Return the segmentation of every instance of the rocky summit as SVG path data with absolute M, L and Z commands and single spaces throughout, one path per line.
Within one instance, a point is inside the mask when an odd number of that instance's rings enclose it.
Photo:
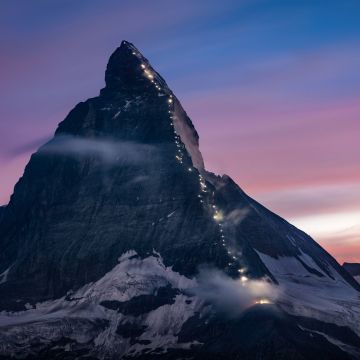
M 273 359 L 360 359 L 360 284 L 310 237 L 252 199 L 228 175 L 218 176 L 205 170 L 196 130 L 174 93 L 137 48 L 124 40 L 110 57 L 105 74 L 105 86 L 98 96 L 79 103 L 59 125 L 53 138 L 33 154 L 7 205 L 0 209 L 0 359 L 194 359 L 198 360 Z

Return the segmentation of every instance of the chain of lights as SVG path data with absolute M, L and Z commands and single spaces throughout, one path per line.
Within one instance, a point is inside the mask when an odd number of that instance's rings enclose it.
M 175 115 L 174 110 L 174 102 L 173 95 L 168 93 L 165 89 L 162 89 L 161 84 L 156 79 L 151 69 L 149 69 L 143 62 L 140 66 L 143 71 L 144 75 L 155 87 L 158 92 L 167 95 L 168 115 L 169 113 L 170 124 L 173 128 L 174 136 L 174 141 L 177 148 L 175 158 L 180 164 L 183 164 L 184 150 L 184 146 L 181 141 L 181 139 L 176 130 L 174 124 Z M 226 237 L 224 233 L 223 218 L 223 214 L 214 203 L 213 193 L 211 196 L 210 204 L 214 221 L 218 224 L 221 244 L 225 248 L 230 260 L 227 266 L 238 266 L 239 262 L 239 258 L 236 253 L 230 250 L 228 246 Z M 203 176 L 199 174 L 199 191 L 198 197 L 201 204 L 203 204 L 209 192 L 206 182 Z M 238 269 L 240 282 L 244 284 L 249 280 L 245 275 L 247 269 L 240 267 Z M 261 299 L 254 302 L 257 304 L 266 304 L 271 303 L 265 299 Z M 192 172 L 194 168 L 190 167 L 186 170 Z M 133 55 L 137 55 L 135 51 Z

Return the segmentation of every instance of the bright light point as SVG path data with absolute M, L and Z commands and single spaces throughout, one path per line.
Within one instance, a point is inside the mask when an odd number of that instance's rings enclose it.
M 171 103 L 174 101 L 172 99 L 168 99 L 168 102 Z
M 223 217 L 222 213 L 216 210 L 216 211 L 213 217 L 216 221 L 220 221 L 224 218 Z
M 191 168 L 187 168 L 189 169 L 187 170 L 191 172 L 193 170 Z
M 261 299 L 254 302 L 257 304 L 270 304 L 271 302 L 267 299 Z
M 244 268 L 240 268 L 239 270 L 238 268 L 238 272 L 242 274 L 246 271 Z
M 249 279 L 245 276 L 241 276 L 240 280 L 241 282 L 245 282 Z
M 143 64 L 141 64 L 141 68 L 144 69 L 145 69 L 146 66 Z

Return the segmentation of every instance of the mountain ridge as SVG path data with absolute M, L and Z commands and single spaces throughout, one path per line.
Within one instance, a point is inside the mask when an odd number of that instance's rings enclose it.
M 359 284 L 324 250 L 310 237 L 252 199 L 228 176 L 218 176 L 206 170 L 199 148 L 199 137 L 189 117 L 162 77 L 151 66 L 148 60 L 129 42 L 123 41 L 110 57 L 105 76 L 106 85 L 97 96 L 75 106 L 57 128 L 54 138 L 33 154 L 7 205 L 0 213 L 0 326 L 0 355 L 16 359 L 24 350 L 29 359 L 43 354 L 57 358 L 80 358 L 88 356 L 107 359 L 126 357 L 166 359 L 192 356 L 197 359 L 233 359 L 235 354 L 250 358 L 261 353 L 269 360 L 281 351 L 290 359 L 312 359 L 326 353 L 326 359 L 359 358 L 360 330 Z M 249 318 L 259 319 L 265 330 L 258 329 L 255 323 L 248 330 L 249 345 L 241 341 Z M 231 334 L 235 345 L 229 351 L 226 335 L 215 341 L 209 334 Z M 345 331 L 350 333 L 348 341 L 341 334 Z

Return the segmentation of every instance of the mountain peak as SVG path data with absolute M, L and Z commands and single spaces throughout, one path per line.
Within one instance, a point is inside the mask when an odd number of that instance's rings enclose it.
M 165 81 L 152 67 L 150 63 L 132 43 L 124 40 L 118 48 L 111 55 L 108 62 L 105 77 L 106 84 L 105 93 L 108 91 L 118 91 L 125 87 L 131 87 L 143 91 L 148 91 L 152 88 L 153 92 L 160 89 L 168 95 L 172 94 Z
M 150 63 L 133 44 L 124 40 L 118 48 L 110 55 L 105 74 L 105 80 L 106 86 L 100 92 L 100 96 L 88 100 L 84 103 L 78 104 L 58 127 L 56 134 L 110 137 L 130 141 L 150 143 L 171 143 L 175 146 L 184 146 L 186 153 L 191 159 L 194 166 L 201 172 L 204 168 L 204 163 L 199 148 L 198 140 L 199 138 L 194 126 L 184 110 L 180 102 L 173 93 L 159 73 L 152 67 Z
M 274 359 L 281 353 L 283 358 L 300 359 L 349 360 L 360 348 L 359 294 L 360 284 L 311 238 L 253 200 L 228 176 L 216 176 L 204 170 L 202 157 L 198 147 L 198 134 L 179 101 L 150 63 L 131 43 L 124 40 L 109 59 L 106 74 L 106 86 L 99 95 L 78 104 L 58 127 L 55 137 L 32 156 L 7 206 L 0 210 L 0 358 L 79 359 L 169 359 L 192 358 L 196 360 L 250 358 Z

